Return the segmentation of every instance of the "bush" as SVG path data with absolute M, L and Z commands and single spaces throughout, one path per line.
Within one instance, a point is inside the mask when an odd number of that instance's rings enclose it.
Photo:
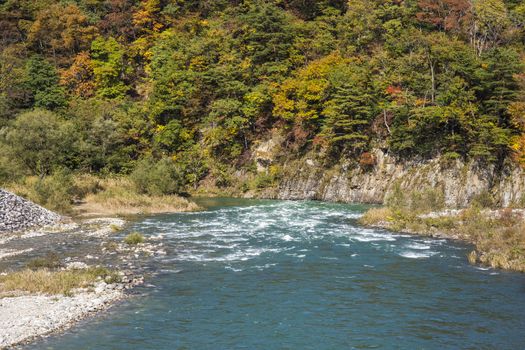
M 179 194 L 183 192 L 184 188 L 184 179 L 182 175 L 178 170 L 173 160 L 165 157 L 156 163 L 152 158 L 145 158 L 138 162 L 131 176 L 131 178 L 139 193 L 159 196 L 160 195 L 164 195 Z
M 428 187 L 420 191 L 402 189 L 399 183 L 396 183 L 393 190 L 387 198 L 386 203 L 389 208 L 399 211 L 407 211 L 413 213 L 419 213 L 442 210 L 445 206 L 445 201 L 443 189 Z
M 11 148 L 8 146 L 0 143 L 0 185 L 3 185 L 13 181 L 23 176 L 24 173 L 22 168 L 17 159 L 11 153 Z
M 371 153 L 369 152 L 365 152 L 361 154 L 359 158 L 359 163 L 361 167 L 366 168 L 373 168 L 376 164 L 376 157 Z
M 495 206 L 495 202 L 493 196 L 488 191 L 484 191 L 476 195 L 472 200 L 472 205 L 477 206 L 483 208 L 492 208 Z
M 393 213 L 391 209 L 384 207 L 379 208 L 372 208 L 367 211 L 359 220 L 360 223 L 367 226 L 382 225 L 389 222 L 392 219 Z
M 5 137 L 5 143 L 9 146 L 13 156 L 35 175 L 43 176 L 49 174 L 54 168 L 68 164 L 73 157 L 74 159 L 76 153 L 75 149 L 76 133 L 72 129 L 70 123 L 61 119 L 55 114 L 51 112 L 43 110 L 36 110 L 20 114 L 7 130 Z
M 134 232 L 129 234 L 124 238 L 124 242 L 129 245 L 137 245 L 145 242 L 145 239 L 143 235 L 137 232 Z
M 69 172 L 63 169 L 60 169 L 51 175 L 38 180 L 34 186 L 35 196 L 34 201 L 49 209 L 61 212 L 66 212 L 70 210 L 76 194 L 76 189 L 72 177 Z

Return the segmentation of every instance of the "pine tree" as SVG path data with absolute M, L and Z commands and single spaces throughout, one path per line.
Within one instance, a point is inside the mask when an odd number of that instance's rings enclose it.
M 354 152 L 362 150 L 367 146 L 369 139 L 366 130 L 375 114 L 375 107 L 374 98 L 370 92 L 361 84 L 351 83 L 346 83 L 336 89 L 332 99 L 327 104 L 327 108 L 323 111 L 326 117 L 320 135 L 327 139 L 328 143 L 338 150 L 342 151 L 348 149 Z

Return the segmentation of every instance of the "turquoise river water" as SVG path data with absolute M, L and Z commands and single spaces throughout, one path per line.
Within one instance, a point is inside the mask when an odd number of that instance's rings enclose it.
M 130 230 L 143 232 L 146 236 L 162 236 L 167 248 L 167 255 L 155 260 L 148 269 L 154 273 L 145 286 L 138 289 L 136 295 L 114 307 L 107 313 L 81 323 L 67 332 L 30 345 L 26 349 L 123 349 L 417 349 L 525 349 L 525 275 L 470 266 L 465 258 L 471 247 L 456 242 L 396 234 L 385 230 L 362 228 L 357 221 L 365 206 L 310 202 L 258 201 L 221 199 L 202 201 L 207 210 L 201 212 L 154 216 L 136 222 Z

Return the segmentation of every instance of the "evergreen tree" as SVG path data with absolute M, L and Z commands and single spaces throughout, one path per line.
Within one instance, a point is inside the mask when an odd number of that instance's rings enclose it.
M 331 100 L 327 103 L 327 107 L 324 111 L 325 118 L 320 135 L 325 138 L 332 147 L 339 149 L 347 149 L 353 152 L 365 149 L 369 141 L 369 136 L 367 132 L 367 128 L 376 112 L 374 98 L 371 93 L 367 91 L 366 87 L 355 83 L 347 83 L 342 86 L 338 87 Z

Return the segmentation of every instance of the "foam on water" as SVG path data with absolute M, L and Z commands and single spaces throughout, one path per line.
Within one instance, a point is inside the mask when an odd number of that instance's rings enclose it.
M 431 251 L 423 252 L 407 251 L 403 251 L 399 253 L 400 256 L 411 259 L 421 259 L 428 258 L 438 253 L 436 252 Z
M 429 245 L 423 244 L 416 242 L 414 242 L 407 245 L 405 246 L 410 249 L 423 250 L 427 250 L 431 248 L 431 246 Z

